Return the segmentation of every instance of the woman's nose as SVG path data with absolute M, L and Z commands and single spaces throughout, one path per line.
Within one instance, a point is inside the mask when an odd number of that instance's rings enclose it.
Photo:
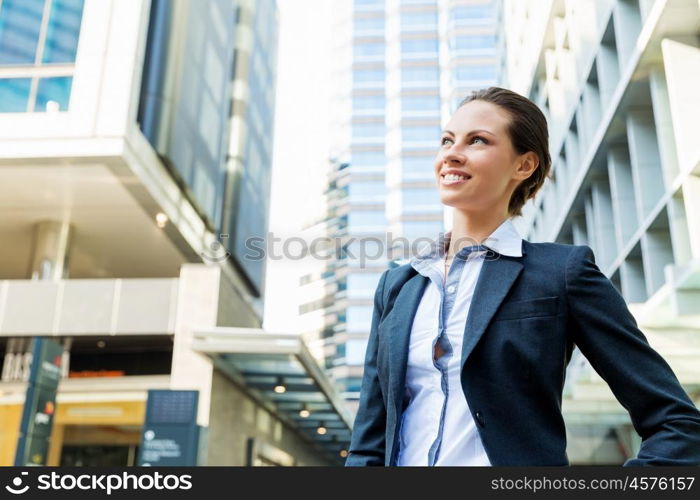
M 445 154 L 443 158 L 445 162 L 452 163 L 457 163 L 461 164 L 465 162 L 466 158 L 464 154 L 458 151 L 451 147 Z

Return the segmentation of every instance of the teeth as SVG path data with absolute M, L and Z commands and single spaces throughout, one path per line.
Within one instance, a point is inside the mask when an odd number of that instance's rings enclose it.
M 444 177 L 445 180 L 453 180 L 451 181 L 458 180 L 465 180 L 468 178 L 466 177 L 454 174 L 446 174 Z

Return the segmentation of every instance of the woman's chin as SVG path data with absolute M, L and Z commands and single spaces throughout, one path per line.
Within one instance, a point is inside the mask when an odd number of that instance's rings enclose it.
M 464 194 L 460 195 L 456 193 L 441 191 L 440 194 L 440 200 L 442 204 L 448 206 L 458 208 L 464 205 L 469 200 L 466 200 Z

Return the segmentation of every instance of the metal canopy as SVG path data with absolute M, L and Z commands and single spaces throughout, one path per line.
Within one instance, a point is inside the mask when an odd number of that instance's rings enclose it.
M 352 421 L 349 411 L 326 375 L 312 356 L 298 334 L 268 333 L 262 329 L 248 328 L 217 327 L 195 332 L 192 347 L 196 351 L 211 358 L 216 366 L 239 384 L 244 385 L 256 400 L 274 414 L 294 428 L 334 462 L 342 464 L 350 440 Z M 284 392 L 276 392 L 276 386 L 284 386 Z M 299 413 L 303 410 L 309 412 L 306 418 Z

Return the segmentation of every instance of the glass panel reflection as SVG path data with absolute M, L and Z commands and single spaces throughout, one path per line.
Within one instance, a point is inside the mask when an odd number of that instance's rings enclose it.
M 39 80 L 35 109 L 36 112 L 53 111 L 66 111 L 69 105 L 71 85 L 72 85 L 72 77 L 54 77 L 52 78 L 44 78 Z
M 14 78 L 12 79 L 0 79 L 0 112 L 4 113 L 11 112 L 26 112 L 31 84 L 31 78 Z
M 43 14 L 44 0 L 3 0 L 0 4 L 0 65 L 34 64 Z
M 53 0 L 49 17 L 46 40 L 43 56 L 43 63 L 68 63 L 75 62 L 83 7 L 83 0 Z

